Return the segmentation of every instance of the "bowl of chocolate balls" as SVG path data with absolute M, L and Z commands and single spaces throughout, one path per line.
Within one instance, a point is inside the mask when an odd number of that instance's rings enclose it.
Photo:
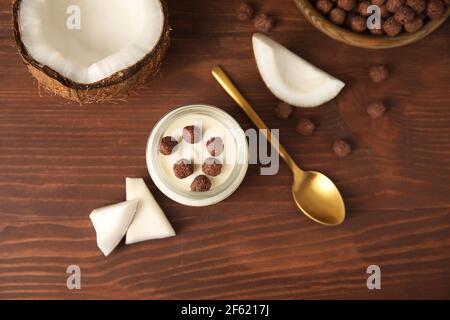
M 442 24 L 450 14 L 450 0 L 294 0 L 299 8 L 310 23 L 324 33 L 337 40 L 353 46 L 376 49 L 397 47 L 412 43 L 428 35 Z

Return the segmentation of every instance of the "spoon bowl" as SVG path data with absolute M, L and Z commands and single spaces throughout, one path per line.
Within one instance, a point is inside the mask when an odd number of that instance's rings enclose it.
M 218 66 L 213 68 L 212 73 L 218 82 L 233 99 L 242 109 L 259 129 L 265 129 L 261 131 L 290 168 L 294 176 L 294 180 L 292 188 L 292 194 L 295 202 L 301 212 L 311 219 L 323 225 L 333 226 L 341 224 L 345 218 L 345 205 L 337 187 L 328 177 L 321 173 L 312 171 L 304 171 L 299 168 L 293 159 L 279 142 L 277 137 L 273 136 L 265 123 L 238 90 L 222 69 Z
M 294 181 L 292 187 L 292 196 L 299 209 L 307 216 L 311 219 L 323 225 L 333 226 L 341 224 L 345 218 L 345 205 L 339 191 L 333 182 L 326 176 L 320 172 L 310 171 L 301 171 L 298 173 L 294 173 Z

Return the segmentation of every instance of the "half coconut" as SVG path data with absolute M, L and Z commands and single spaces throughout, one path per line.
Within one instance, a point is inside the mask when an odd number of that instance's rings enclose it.
M 80 103 L 93 103 L 125 99 L 132 90 L 143 83 L 159 71 L 164 55 L 170 43 L 167 5 L 166 0 L 13 0 L 13 24 L 16 43 L 19 51 L 29 70 L 41 86 L 49 92 Z

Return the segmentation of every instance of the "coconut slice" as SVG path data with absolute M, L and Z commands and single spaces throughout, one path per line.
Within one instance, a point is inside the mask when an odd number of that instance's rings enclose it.
M 128 228 L 135 214 L 138 204 L 138 200 L 131 201 L 128 201 L 113 205 L 93 210 L 90 216 L 90 218 L 96 231 L 97 237 L 97 244 L 98 246 L 105 256 L 108 256 L 120 242 L 125 235 Z
M 158 72 L 165 52 L 169 44 L 169 31 L 167 6 L 164 0 L 13 0 L 13 15 L 15 36 L 18 49 L 30 71 L 42 86 L 50 92 L 81 103 L 90 103 L 125 98 L 128 92 Z
M 129 227 L 126 236 L 126 244 L 131 244 L 143 241 L 155 239 L 160 239 L 175 236 L 176 234 L 170 223 L 147 187 L 143 179 L 139 178 L 126 178 L 126 196 L 127 200 L 139 200 L 139 204 L 133 221 Z
M 256 60 L 259 71 L 265 83 L 272 93 L 281 100 L 294 106 L 301 107 L 313 107 L 318 106 L 334 98 L 346 84 L 316 67 L 273 40 L 262 34 L 256 33 L 253 37 L 253 47 Z

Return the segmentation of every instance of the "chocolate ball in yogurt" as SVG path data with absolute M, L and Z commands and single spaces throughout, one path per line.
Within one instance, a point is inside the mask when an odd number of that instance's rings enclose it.
M 183 138 L 187 143 L 194 144 L 200 141 L 201 139 L 201 132 L 200 128 L 194 125 L 190 125 L 183 128 Z
M 224 145 L 223 140 L 219 137 L 213 137 L 207 141 L 206 146 L 207 150 L 211 156 L 218 156 L 222 153 L 224 149 Z
M 210 158 L 206 159 L 202 166 L 202 172 L 209 176 L 217 176 L 221 173 L 222 167 L 222 163 L 217 159 L 213 158 Z
M 173 170 L 176 177 L 180 179 L 184 179 L 193 174 L 194 170 L 194 165 L 189 160 L 185 159 L 179 159 L 173 166 Z
M 161 139 L 159 146 L 159 150 L 161 154 L 166 155 L 171 155 L 172 153 L 174 148 L 178 145 L 178 141 L 176 141 L 176 139 L 170 136 L 166 136 Z
M 200 175 L 196 177 L 191 184 L 190 189 L 191 187 L 191 191 L 196 192 L 205 192 L 210 190 L 211 188 L 211 182 L 207 176 L 203 175 Z

